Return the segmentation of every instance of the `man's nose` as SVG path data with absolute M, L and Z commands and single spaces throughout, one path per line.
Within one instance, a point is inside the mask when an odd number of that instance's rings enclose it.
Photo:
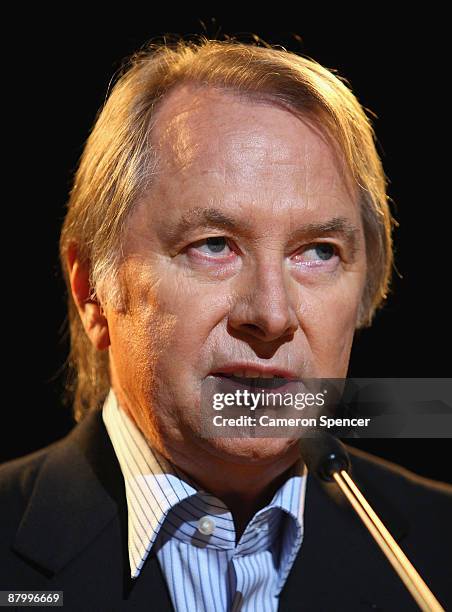
M 270 342 L 293 334 L 299 325 L 292 291 L 290 285 L 291 279 L 281 263 L 273 262 L 269 264 L 268 260 L 250 274 L 240 280 L 240 285 L 236 290 L 233 297 L 229 317 L 229 325 L 234 329 L 263 341 Z

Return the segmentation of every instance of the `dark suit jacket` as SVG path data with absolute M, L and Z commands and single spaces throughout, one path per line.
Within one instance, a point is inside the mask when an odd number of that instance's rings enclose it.
M 64 438 L 44 449 L 0 466 L 0 589 L 63 590 L 65 610 L 102 612 L 126 610 L 161 611 L 173 610 L 165 581 L 157 559 L 151 552 L 137 580 L 130 579 L 127 544 L 127 509 L 123 477 L 99 410 L 91 413 Z M 279 611 L 325 612 L 414 611 L 417 607 L 391 567 L 359 520 L 343 501 L 335 484 L 322 484 L 310 474 L 307 482 L 304 541 L 281 595 Z M 417 477 L 387 462 L 350 448 L 354 479 L 444 607 L 452 603 L 452 528 L 452 487 Z

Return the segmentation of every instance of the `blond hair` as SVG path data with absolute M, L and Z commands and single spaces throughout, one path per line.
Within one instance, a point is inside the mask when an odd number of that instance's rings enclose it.
M 117 273 L 121 257 L 121 242 L 126 221 L 135 203 L 152 184 L 152 178 L 158 162 L 151 138 L 154 112 L 169 91 L 179 84 L 190 83 L 198 86 L 220 88 L 253 98 L 264 98 L 283 105 L 312 121 L 329 135 L 342 153 L 343 158 L 360 191 L 362 216 L 366 242 L 368 274 L 360 308 L 358 327 L 369 326 L 375 312 L 387 296 L 392 266 L 392 219 L 386 190 L 387 182 L 375 144 L 375 135 L 369 118 L 344 80 L 312 59 L 273 46 L 244 43 L 230 38 L 222 42 L 201 37 L 195 41 L 178 40 L 172 43 L 152 44 L 134 54 L 123 67 L 109 96 L 99 113 L 85 146 L 76 173 L 60 238 L 60 258 L 68 290 L 68 314 L 71 345 L 68 363 L 72 373 L 67 387 L 73 398 L 74 416 L 78 422 L 87 411 L 98 406 L 105 397 L 110 386 L 108 352 L 96 350 L 85 333 L 71 293 L 67 265 L 67 253 L 71 245 L 76 245 L 78 257 L 89 265 L 92 296 L 117 302 Z

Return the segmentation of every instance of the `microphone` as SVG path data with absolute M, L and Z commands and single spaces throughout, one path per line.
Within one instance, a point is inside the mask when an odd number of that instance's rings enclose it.
M 349 473 L 350 467 L 350 461 L 349 456 L 344 446 L 338 439 L 327 433 L 316 433 L 314 437 L 300 439 L 300 448 L 303 459 L 307 466 L 308 470 L 314 473 L 322 480 L 328 482 L 334 480 L 334 473 L 344 470 Z
M 422 611 L 427 612 L 444 612 L 443 608 L 382 522 L 356 485 L 350 475 L 350 460 L 344 445 L 336 438 L 329 434 L 322 432 L 316 432 L 314 436 L 300 439 L 300 451 L 309 471 L 313 473 L 320 479 L 327 482 L 335 481 L 378 545 Z

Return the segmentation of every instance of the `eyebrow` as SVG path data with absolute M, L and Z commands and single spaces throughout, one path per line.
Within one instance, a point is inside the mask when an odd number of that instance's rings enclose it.
M 289 241 L 291 243 L 303 238 L 313 238 L 329 236 L 336 236 L 342 239 L 346 244 L 349 249 L 352 256 L 356 253 L 358 246 L 360 231 L 358 227 L 348 219 L 344 217 L 334 217 L 325 221 L 305 224 L 295 230 L 290 234 Z
M 206 227 L 220 228 L 252 237 L 253 229 L 249 221 L 236 219 L 215 208 L 194 207 L 186 211 L 175 225 L 169 229 L 170 238 L 175 240 L 195 229 Z M 343 238 L 353 253 L 356 251 L 359 233 L 358 227 L 345 217 L 334 217 L 326 221 L 303 224 L 291 233 L 289 237 L 289 242 L 294 242 L 301 238 L 308 238 L 321 237 L 333 234 Z
M 251 225 L 246 222 L 236 220 L 217 209 L 213 208 L 194 207 L 186 211 L 175 225 L 170 228 L 169 232 L 172 238 L 176 239 L 193 230 L 202 227 L 215 227 L 235 232 L 241 231 L 243 234 L 251 233 Z

